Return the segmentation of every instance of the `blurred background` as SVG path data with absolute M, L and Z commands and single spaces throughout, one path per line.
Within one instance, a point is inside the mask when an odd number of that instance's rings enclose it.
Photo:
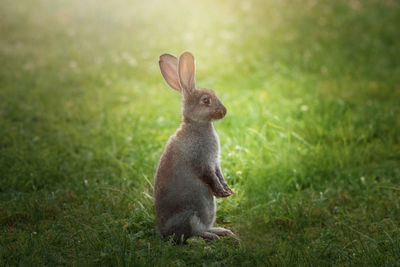
M 4 0 L 0 12 L 0 231 L 0 264 L 25 264 L 198 265 L 333 264 L 355 264 L 368 265 L 399 264 L 400 246 L 400 187 L 400 141 L 400 66 L 400 2 L 391 0 L 341 1 L 238 1 L 124 1 Z M 221 141 L 221 164 L 228 183 L 237 192 L 232 197 L 218 201 L 217 224 L 232 229 L 242 238 L 240 245 L 228 240 L 206 245 L 196 239 L 187 247 L 176 247 L 160 240 L 155 229 L 152 190 L 154 171 L 165 144 L 180 123 L 180 96 L 166 85 L 159 71 L 158 56 L 164 53 L 178 55 L 186 50 L 191 51 L 197 59 L 197 87 L 214 89 L 228 110 L 226 118 L 215 125 Z

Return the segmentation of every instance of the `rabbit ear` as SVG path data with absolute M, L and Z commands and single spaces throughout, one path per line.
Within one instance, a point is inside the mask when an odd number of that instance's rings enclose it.
M 171 88 L 176 89 L 174 90 L 180 91 L 180 87 L 178 71 L 178 59 L 175 57 L 169 54 L 164 54 L 159 57 L 159 63 L 161 71 L 162 74 L 165 80 Z
M 189 52 L 184 52 L 179 58 L 179 68 L 178 68 L 180 83 L 181 87 L 187 91 L 190 92 L 195 89 L 195 60 L 193 55 Z

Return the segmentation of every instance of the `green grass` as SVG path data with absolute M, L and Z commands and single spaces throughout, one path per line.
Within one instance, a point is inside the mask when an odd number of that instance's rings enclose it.
M 231 266 L 266 265 L 325 265 L 400 266 L 400 44 L 400 4 L 396 1 L 199 1 L 191 3 L 184 1 L 114 1 L 100 4 L 96 1 L 4 0 L 0 13 L 0 265 L 158 265 L 200 265 Z M 228 110 L 227 118 L 215 124 L 221 140 L 221 164 L 228 183 L 237 192 L 232 197 L 218 201 L 217 224 L 233 229 L 242 240 L 239 244 L 229 239 L 208 243 L 195 239 L 187 246 L 177 246 L 161 241 L 156 232 L 152 194 L 153 173 L 166 141 L 180 124 L 180 97 L 163 82 L 158 66 L 158 55 L 167 52 L 177 55 L 184 50 L 192 51 L 197 59 L 197 86 L 215 89 Z

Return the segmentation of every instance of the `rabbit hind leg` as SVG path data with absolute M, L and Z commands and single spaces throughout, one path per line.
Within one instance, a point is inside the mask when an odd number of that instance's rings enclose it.
M 180 212 L 176 214 L 169 218 L 162 228 L 161 232 L 162 236 L 166 239 L 173 238 L 174 243 L 186 243 L 186 240 L 192 236 L 192 232 L 191 219 L 194 215 L 194 211 L 186 211 Z
M 185 211 L 176 214 L 169 219 L 166 223 L 163 228 L 162 235 L 166 238 L 172 237 L 175 243 L 186 243 L 187 239 L 193 236 L 197 236 L 200 237 L 206 241 L 218 240 L 219 238 L 218 234 L 213 232 L 209 231 L 208 227 L 201 221 L 196 212 L 192 211 Z
M 190 222 L 192 229 L 193 236 L 197 236 L 202 238 L 203 239 L 207 242 L 220 239 L 218 238 L 220 237 L 216 234 L 209 231 L 208 231 L 207 227 L 208 228 L 205 224 L 201 222 L 200 218 L 199 218 L 196 214 L 192 216 Z

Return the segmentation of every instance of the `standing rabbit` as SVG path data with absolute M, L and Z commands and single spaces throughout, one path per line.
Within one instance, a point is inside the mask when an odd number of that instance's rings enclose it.
M 182 101 L 182 123 L 173 136 L 171 136 L 160 159 L 155 176 L 155 205 L 156 215 L 159 231 L 164 238 L 173 237 L 175 242 L 184 241 L 193 236 L 198 236 L 207 241 L 215 240 L 222 236 L 235 236 L 229 229 L 213 227 L 216 211 L 215 197 L 227 197 L 234 193 L 225 182 L 219 163 L 219 139 L 212 122 L 223 118 L 226 113 L 226 109 L 212 90 L 195 88 L 195 58 L 190 52 L 184 52 L 178 59 L 170 54 L 164 54 L 160 56 L 159 63 L 162 75 L 170 87 L 181 93 Z

